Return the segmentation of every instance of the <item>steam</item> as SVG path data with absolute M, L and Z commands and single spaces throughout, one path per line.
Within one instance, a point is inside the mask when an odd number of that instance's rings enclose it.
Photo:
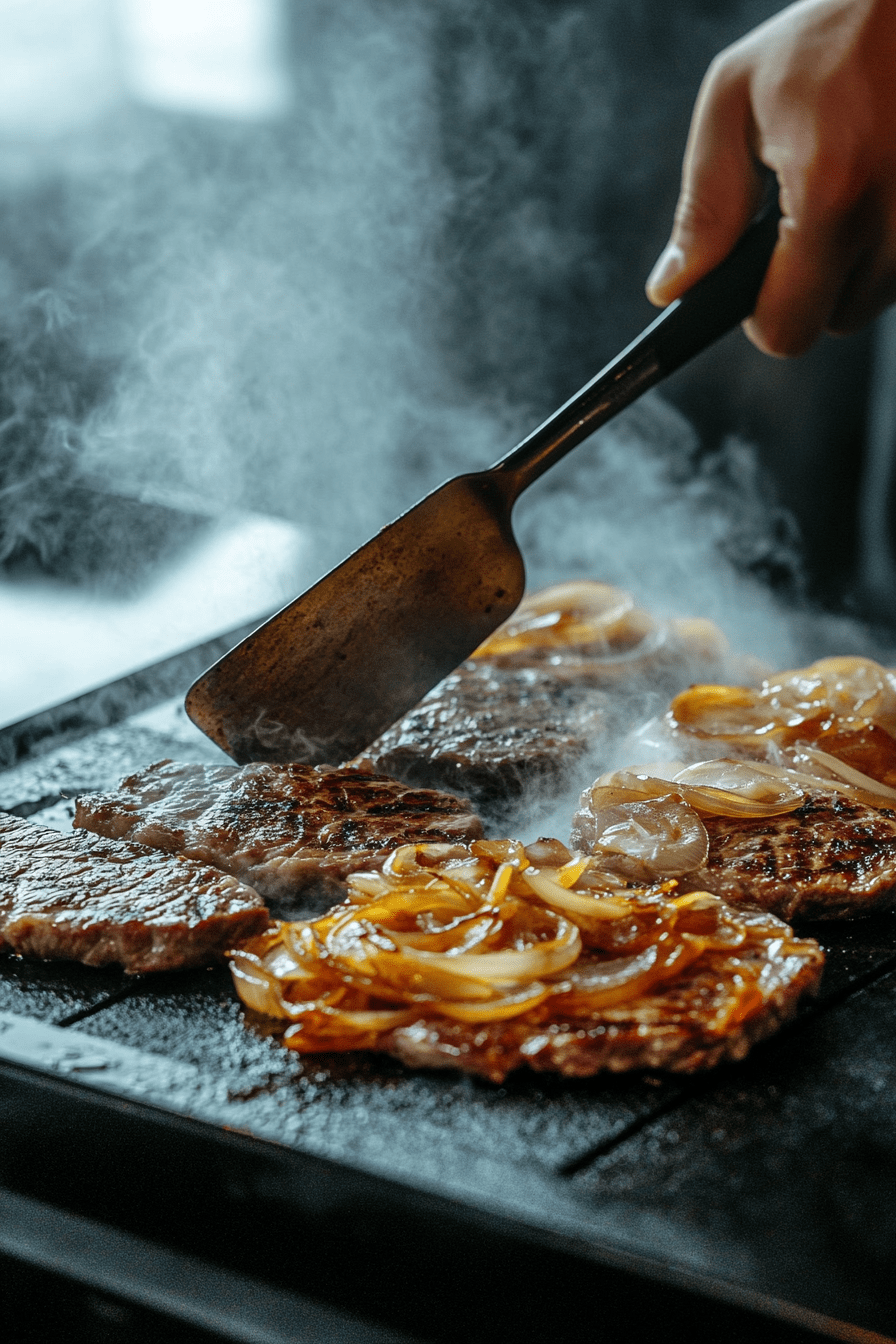
M 596 575 L 633 592 L 640 603 L 658 616 L 689 615 L 708 617 L 720 626 L 734 648 L 750 652 L 776 666 L 787 666 L 801 655 L 803 641 L 792 620 L 793 606 L 801 599 L 802 579 L 798 533 L 791 516 L 777 505 L 771 485 L 761 471 L 753 447 L 732 437 L 717 454 L 703 458 L 693 429 L 677 411 L 656 394 L 650 394 L 544 479 L 519 506 L 519 532 L 533 585 Z
M 304 7 L 297 34 L 297 95 L 290 119 L 263 126 L 165 117 L 132 107 L 91 128 L 43 180 L 18 185 L 3 233 L 32 240 L 7 265 L 5 402 L 3 486 L 9 504 L 2 521 L 6 558 L 30 543 L 43 561 L 54 551 L 58 497 L 76 480 L 129 495 L 210 512 L 245 508 L 293 519 L 313 532 L 321 571 L 457 467 L 486 459 L 507 441 L 493 419 L 469 410 L 443 368 L 434 327 L 442 281 L 434 253 L 452 186 L 439 166 L 431 87 L 432 21 L 425 5 L 385 15 L 375 3 L 335 7 Z
M 4 367 L 0 388 L 0 564 L 31 548 L 44 563 L 70 534 L 62 513 L 74 486 L 88 486 L 208 514 L 247 509 L 291 519 L 308 531 L 319 574 L 447 476 L 492 462 L 573 386 L 562 382 L 548 346 L 565 310 L 557 301 L 547 328 L 548 291 L 568 300 L 576 284 L 607 285 L 589 214 L 580 200 L 571 226 L 536 181 L 546 148 L 511 136 L 501 100 L 520 96 L 511 74 L 493 88 L 476 42 L 477 7 L 460 2 L 447 8 L 462 37 L 448 33 L 435 5 L 320 2 L 297 6 L 292 39 L 296 94 L 287 118 L 265 125 L 171 117 L 123 104 L 82 131 L 39 176 L 10 187 L 2 234 L 11 241 L 2 272 Z M 658 615 L 695 614 L 715 618 L 733 643 L 778 665 L 866 638 L 859 626 L 792 619 L 801 596 L 798 538 L 745 443 L 731 438 L 720 453 L 705 459 L 689 425 L 656 394 L 574 453 L 521 501 L 517 523 L 532 586 L 582 574 L 621 584 Z M 609 45 L 590 61 L 594 84 L 574 90 L 580 155 L 611 125 L 614 93 Z M 444 91 L 452 58 L 466 108 L 479 107 L 479 168 L 458 168 Z M 544 48 L 560 68 L 584 21 L 584 10 L 539 18 Z M 513 201 L 498 225 L 479 214 L 501 185 L 511 183 Z M 512 59 L 524 61 L 525 31 L 509 6 L 503 19 Z M 488 273 L 488 298 L 463 309 L 471 275 Z M 80 515 L 79 545 L 91 548 L 91 518 Z M 540 277 L 539 303 L 519 300 L 527 286 Z M 115 555 L 127 565 L 129 537 L 122 531 Z

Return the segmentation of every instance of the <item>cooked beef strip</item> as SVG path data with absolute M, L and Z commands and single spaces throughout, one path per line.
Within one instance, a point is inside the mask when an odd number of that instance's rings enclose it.
M 506 824 L 523 801 L 554 790 L 577 764 L 594 755 L 608 738 L 610 696 L 588 679 L 587 666 L 565 671 L 557 667 L 500 665 L 488 660 L 469 661 L 434 688 L 425 698 L 367 749 L 362 759 L 406 782 L 464 793 L 496 825 Z
M 191 764 L 161 761 L 127 778 L 111 793 L 82 796 L 78 801 L 74 824 L 107 836 L 124 837 L 155 848 L 201 860 L 247 881 L 266 897 L 287 901 L 310 887 L 323 887 L 326 896 L 341 895 L 340 880 L 351 872 L 379 866 L 393 849 L 407 843 L 468 841 L 482 837 L 482 824 L 462 799 L 431 790 L 410 788 L 389 777 L 356 769 L 258 763 L 240 767 Z
M 805 983 L 724 1038 L 704 1037 L 677 1024 L 661 1024 L 644 1032 L 641 1022 L 621 1020 L 592 1026 L 574 1022 L 535 1027 L 511 1022 L 475 1025 L 433 1018 L 395 1029 L 381 1040 L 379 1048 L 412 1067 L 451 1068 L 482 1075 L 499 1084 L 515 1069 L 525 1064 L 537 1072 L 554 1072 L 573 1077 L 589 1077 L 601 1072 L 624 1072 L 644 1069 L 691 1073 L 744 1058 L 755 1043 L 771 1035 L 792 1016 L 798 999 L 809 986 L 808 976 Z
M 70 959 L 96 966 L 119 962 L 129 974 L 205 965 L 242 940 L 262 931 L 269 922 L 269 914 L 258 893 L 212 867 L 183 858 L 170 858 L 142 845 L 103 839 L 80 831 L 67 835 L 0 812 L 0 945 L 22 955 L 51 959 Z
M 690 1073 L 744 1058 L 755 1043 L 769 1036 L 794 1014 L 800 998 L 817 990 L 825 957 L 815 941 L 801 938 L 787 954 L 770 954 L 768 946 L 760 941 L 747 955 L 764 969 L 768 997 L 758 1012 L 728 1030 L 713 1031 L 706 1025 L 723 1002 L 721 962 L 694 967 L 652 994 L 639 996 L 634 1003 L 603 1009 L 593 1021 L 579 1018 L 533 1022 L 530 1016 L 490 1023 L 470 1024 L 432 1015 L 384 1034 L 376 1047 L 394 1055 L 410 1066 L 461 1069 L 500 1082 L 514 1069 L 526 1064 L 533 1070 L 583 1077 L 605 1072 L 656 1069 Z M 790 931 L 782 926 L 783 937 L 790 937 Z
M 896 902 L 896 809 L 868 807 L 835 793 L 822 791 L 809 795 L 796 811 L 781 816 L 752 820 L 710 816 L 703 819 L 711 841 L 707 866 L 682 880 L 682 889 L 707 889 L 733 903 L 748 901 L 789 920 L 793 918 L 823 919 L 861 915 Z

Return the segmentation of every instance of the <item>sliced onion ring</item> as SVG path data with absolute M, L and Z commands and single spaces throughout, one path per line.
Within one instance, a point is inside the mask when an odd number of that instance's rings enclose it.
M 794 782 L 781 778 L 773 785 L 765 772 L 757 770 L 752 763 L 724 758 L 719 758 L 681 767 L 680 762 L 658 763 L 633 770 L 614 771 L 600 777 L 592 789 L 592 806 L 610 805 L 612 795 L 622 801 L 657 798 L 672 792 L 702 815 L 718 815 L 734 817 L 761 817 L 785 814 L 800 806 L 804 795 Z M 615 791 L 615 795 L 598 791 Z
M 697 812 L 664 782 L 665 793 L 608 804 L 603 787 L 596 786 L 582 794 L 582 805 L 573 820 L 572 844 L 576 847 L 596 856 L 601 864 L 639 881 L 678 877 L 702 867 L 708 858 L 709 837 Z M 611 788 L 608 792 L 615 799 L 619 791 Z

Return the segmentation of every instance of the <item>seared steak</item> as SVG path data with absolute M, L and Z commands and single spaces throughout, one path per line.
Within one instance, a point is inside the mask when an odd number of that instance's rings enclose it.
M 323 885 L 329 895 L 340 894 L 339 881 L 352 871 L 377 867 L 396 847 L 407 843 L 468 841 L 482 836 L 482 825 L 463 800 L 434 790 L 409 788 L 393 779 L 356 769 L 261 763 L 238 767 L 160 762 L 125 779 L 114 792 L 80 797 L 73 824 L 107 836 L 124 837 L 168 852 L 186 855 L 244 879 L 266 897 L 289 898 L 309 887 Z
M 865 914 L 878 907 L 891 905 L 896 897 L 896 809 L 868 807 L 837 794 L 820 791 L 809 796 L 795 812 L 771 818 L 750 820 L 712 816 L 702 818 L 711 842 L 706 866 L 682 881 L 682 889 L 709 889 L 729 902 L 751 902 L 784 918 L 833 918 Z
M 270 916 L 257 892 L 213 868 L 190 860 L 166 857 L 141 845 L 101 839 L 83 832 L 67 835 L 0 812 L 0 945 L 23 955 L 52 959 L 72 959 L 96 966 L 119 962 L 129 974 L 203 965 L 267 926 Z
M 465 794 L 496 823 L 504 822 L 528 795 L 544 794 L 560 785 L 566 773 L 597 751 L 608 735 L 610 696 L 590 681 L 582 669 L 564 673 L 560 668 L 498 665 L 488 660 L 469 661 L 439 684 L 418 705 L 371 745 L 362 757 L 376 768 L 413 784 L 445 789 Z
M 544 839 L 524 848 L 516 841 L 485 841 L 466 846 L 431 846 L 396 855 L 381 873 L 348 876 L 348 899 L 315 920 L 276 924 L 232 953 L 231 964 L 236 990 L 250 1011 L 286 1022 L 283 1044 L 304 1054 L 340 1050 L 387 1050 L 411 1065 L 460 1068 L 500 1081 L 520 1065 L 579 1076 L 649 1067 L 688 1072 L 739 1057 L 793 1012 L 801 995 L 816 988 L 825 956 L 814 939 L 796 937 L 783 921 L 761 910 L 731 906 L 708 892 L 679 895 L 674 883 L 630 888 L 555 840 Z
M 462 1069 L 500 1082 L 514 1069 L 526 1064 L 533 1070 L 581 1077 L 643 1069 L 690 1073 L 744 1058 L 755 1043 L 771 1035 L 794 1014 L 801 996 L 817 991 L 824 957 L 816 943 L 803 939 L 798 954 L 764 965 L 769 984 L 775 984 L 760 1011 L 721 1034 L 707 1025 L 725 1000 L 718 964 L 685 974 L 653 995 L 639 997 L 636 1002 L 602 1010 L 596 1022 L 574 1019 L 534 1023 L 521 1018 L 502 1022 L 470 1024 L 432 1016 L 392 1030 L 377 1045 L 412 1066 Z M 768 958 L 767 949 L 758 943 L 750 958 L 759 966 Z

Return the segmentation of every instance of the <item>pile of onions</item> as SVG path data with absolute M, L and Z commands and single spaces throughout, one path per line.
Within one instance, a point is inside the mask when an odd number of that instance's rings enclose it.
M 643 997 L 665 993 L 694 962 L 705 961 L 726 1004 L 700 1029 L 721 1031 L 761 1008 L 766 999 L 757 987 L 763 970 L 755 952 L 762 940 L 778 951 L 793 940 L 789 928 L 771 915 L 740 914 L 709 893 L 674 894 L 675 882 L 634 890 L 591 857 L 572 853 L 557 841 L 540 841 L 527 847 L 511 841 L 478 841 L 469 846 L 409 845 L 394 851 L 381 873 L 361 873 L 348 878 L 348 899 L 317 920 L 281 924 L 230 954 L 234 983 L 243 1002 L 258 1013 L 288 1021 L 284 1044 L 307 1052 L 375 1048 L 390 1031 L 417 1021 L 441 1018 L 469 1024 L 595 1020 L 621 1004 L 634 1013 Z M 726 972 L 711 958 L 726 957 Z
M 661 623 L 635 604 L 633 596 L 625 590 L 595 581 L 576 581 L 553 586 L 526 596 L 513 616 L 474 652 L 473 658 L 488 659 L 524 654 L 529 657 L 576 651 L 595 659 L 612 659 L 651 651 L 669 641 L 705 661 L 721 658 L 727 648 L 723 634 L 711 620 L 685 619 Z
M 759 689 L 711 685 L 695 685 L 674 699 L 666 720 L 673 738 L 711 739 L 726 751 L 794 768 L 807 775 L 820 777 L 842 792 L 858 792 L 878 798 L 896 799 L 896 673 L 867 658 L 839 657 L 820 660 L 806 668 L 780 673 L 764 681 Z M 853 788 L 839 788 L 837 780 Z
M 648 882 L 680 877 L 701 869 L 708 859 L 709 837 L 700 817 L 763 818 L 785 814 L 798 808 L 806 795 L 786 771 L 777 771 L 745 761 L 718 759 L 685 766 L 680 760 L 606 773 L 584 792 L 573 822 L 572 845 L 599 857 L 604 867 L 628 878 Z

